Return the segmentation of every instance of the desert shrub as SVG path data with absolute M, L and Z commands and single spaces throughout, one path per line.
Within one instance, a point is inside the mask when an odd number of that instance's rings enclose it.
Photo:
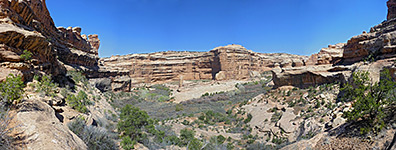
M 194 135 L 195 137 L 195 132 L 196 131 L 192 130 L 186 128 L 181 130 L 180 131 L 180 139 L 181 145 L 186 146 L 187 146 L 187 144 L 195 138 Z
M 84 84 L 85 85 L 89 84 L 88 83 L 88 81 L 86 77 L 85 76 L 82 72 L 74 71 L 68 71 L 68 75 L 71 76 L 72 80 L 76 83 L 80 83 L 80 82 Z
M 31 60 L 32 54 L 30 51 L 26 50 L 24 50 L 22 54 L 21 53 L 20 58 L 24 60 L 25 62 L 29 62 Z
M 24 91 L 23 89 L 25 86 L 22 80 L 21 76 L 15 76 L 12 74 L 10 74 L 6 79 L 4 82 L 0 83 L 0 93 L 1 103 L 4 103 L 2 104 L 8 106 L 12 104 L 13 104 L 14 101 L 18 102 L 21 100 L 24 93 Z
M 215 112 L 211 110 L 207 111 L 206 112 L 201 114 L 198 118 L 200 120 L 204 121 L 205 124 L 208 124 L 212 125 L 216 123 L 221 122 L 227 121 L 227 119 L 226 115 L 223 114 L 218 112 Z
M 126 141 L 123 143 L 130 143 L 129 145 L 125 145 L 123 146 L 134 147 L 133 143 L 140 142 L 142 142 L 147 139 L 146 131 L 148 133 L 155 134 L 156 131 L 154 125 L 154 121 L 150 118 L 146 112 L 139 109 L 140 108 L 133 107 L 130 105 L 126 105 L 125 107 L 121 109 L 120 119 L 117 125 L 118 130 L 121 134 L 121 137 L 127 141 L 129 137 L 133 142 Z
M 80 91 L 76 96 L 72 94 L 71 94 L 67 96 L 66 101 L 70 107 L 71 107 L 76 110 L 83 113 L 87 113 L 88 112 L 87 105 L 91 105 L 92 103 L 89 99 L 88 101 L 88 96 L 84 91 Z
M 222 144 L 224 143 L 226 139 L 223 135 L 218 135 L 220 136 L 212 136 L 210 140 L 211 143 Z
M 396 99 L 395 100 L 394 88 L 396 84 L 392 79 L 390 75 L 389 70 L 385 69 L 381 74 L 381 78 L 380 82 L 372 84 L 372 82 L 369 77 L 369 72 L 356 72 L 352 74 L 352 82 L 346 84 L 340 89 L 343 94 L 341 98 L 342 101 L 350 101 L 354 102 L 352 106 L 354 108 L 349 111 L 344 113 L 344 117 L 346 117 L 349 122 L 362 122 L 360 130 L 362 134 L 372 131 L 376 132 L 381 130 L 385 125 L 384 118 L 388 115 L 395 115 L 393 114 L 386 114 L 386 110 L 395 103 Z
M 282 113 L 280 112 L 275 111 L 275 115 L 274 113 L 271 118 L 271 122 L 277 122 L 281 119 L 282 115 Z
M 189 121 L 185 120 L 182 122 L 180 122 L 184 125 L 189 125 L 191 123 Z
M 113 139 L 116 138 L 109 133 L 108 134 L 107 130 L 97 127 L 91 126 L 87 126 L 85 123 L 84 119 L 80 117 L 77 117 L 77 118 L 69 123 L 68 124 L 68 128 L 73 132 L 81 139 L 83 140 L 88 147 L 89 150 L 113 150 L 117 149 L 117 147 Z
M 195 138 L 195 132 L 196 131 L 185 128 L 180 131 L 180 141 L 179 146 L 185 146 L 190 150 L 200 150 L 203 146 L 202 142 Z
M 249 113 L 247 116 L 247 117 L 244 121 L 244 123 L 249 123 L 251 120 L 253 116 Z
M 176 105 L 175 106 L 175 111 L 180 111 L 184 110 L 183 105 L 182 104 L 178 104 Z
M 276 137 L 276 136 L 272 139 L 272 143 L 279 145 L 283 143 L 288 142 L 287 138 L 281 137 Z
M 15 128 L 11 127 L 10 126 L 11 120 L 12 120 L 14 116 L 10 115 L 8 111 L 7 111 L 2 108 L 0 108 L 0 149 L 13 149 L 13 147 L 11 143 L 13 142 L 13 137 L 12 137 L 9 135 L 13 130 Z
M 58 86 L 58 84 L 54 83 L 52 80 L 51 75 L 43 75 L 41 78 L 41 80 L 39 76 L 34 76 L 34 79 L 38 81 L 38 83 L 34 85 L 36 92 L 42 92 L 47 96 L 55 97 L 56 95 L 56 90 Z
M 129 150 L 134 149 L 134 145 L 136 144 L 136 141 L 131 139 L 129 136 L 124 136 L 122 139 L 121 143 L 120 143 L 123 149 L 125 150 Z

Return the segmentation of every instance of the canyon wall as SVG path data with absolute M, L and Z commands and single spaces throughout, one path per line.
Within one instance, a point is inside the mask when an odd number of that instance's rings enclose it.
M 237 80 L 248 79 L 254 74 L 259 74 L 266 71 L 270 71 L 276 65 L 284 67 L 289 66 L 304 66 L 308 57 L 288 54 L 263 54 L 250 51 L 240 45 L 227 45 L 229 46 L 218 47 L 208 52 L 177 52 L 173 51 L 152 53 L 148 54 L 134 54 L 122 56 L 113 56 L 109 58 L 101 58 L 99 63 L 106 67 L 117 70 L 128 70 L 133 84 L 140 83 L 161 83 L 171 81 L 176 81 L 181 79 L 186 80 Z
M 368 71 L 373 81 L 379 81 L 381 71 L 385 68 L 395 71 L 396 41 L 396 15 L 396 0 L 390 0 L 387 2 L 388 10 L 387 20 L 371 28 L 369 32 L 364 32 L 361 34 L 353 37 L 345 43 L 335 45 L 331 45 L 327 48 L 322 49 L 319 53 L 311 56 L 307 62 L 307 67 L 274 69 L 273 72 L 273 78 L 275 87 L 289 85 L 301 87 L 307 87 L 322 84 L 338 82 L 347 82 L 349 79 L 352 72 L 357 71 Z
M 11 73 L 23 75 L 24 80 L 30 80 L 34 74 L 39 72 L 51 74 L 56 76 L 65 74 L 67 69 L 74 68 L 83 68 L 89 70 L 95 69 L 97 67 L 99 40 L 97 35 L 86 36 L 81 34 L 81 28 L 56 28 L 47 8 L 44 0 L 0 0 L 0 69 L 2 70 L 0 74 L 0 80 L 2 80 Z M 24 60 L 20 58 L 24 50 L 30 51 L 33 54 L 31 60 Z

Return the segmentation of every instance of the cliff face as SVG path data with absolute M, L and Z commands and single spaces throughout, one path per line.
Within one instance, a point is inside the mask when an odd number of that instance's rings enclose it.
M 337 82 L 347 82 L 351 73 L 358 70 L 369 71 L 374 81 L 379 81 L 379 73 L 384 68 L 389 68 L 393 70 L 392 66 L 394 61 L 393 59 L 396 55 L 396 18 L 396 0 L 390 0 L 387 2 L 388 10 L 388 19 L 380 24 L 375 26 L 370 29 L 370 32 L 364 32 L 360 35 L 354 36 L 345 44 L 330 45 L 329 47 L 323 49 L 317 54 L 312 55 L 307 62 L 307 67 L 290 69 L 292 68 L 285 68 L 274 70 L 273 73 L 275 86 L 294 85 L 292 86 L 306 87 L 321 84 Z
M 388 10 L 387 20 L 392 20 L 390 19 L 396 18 L 396 1 L 394 0 L 388 0 L 387 4 Z
M 253 52 L 239 45 L 228 45 L 230 46 L 218 47 L 208 52 L 162 52 L 147 54 L 136 54 L 121 56 L 113 56 L 109 58 L 104 58 L 99 61 L 106 67 L 111 68 L 110 70 L 125 70 L 129 71 L 129 75 L 132 79 L 132 83 L 158 83 L 183 79 L 184 80 L 210 80 L 214 79 L 219 80 L 229 80 L 233 79 L 237 80 L 249 78 L 253 71 L 260 73 L 271 70 L 275 65 L 288 66 L 304 66 L 307 58 L 309 57 L 285 54 L 263 54 Z
M 0 75 L 0 81 L 10 73 L 21 74 L 26 79 L 30 79 L 35 72 L 43 72 L 51 74 L 55 76 L 65 73 L 66 69 L 65 65 L 68 66 L 88 68 L 92 69 L 97 66 L 99 42 L 97 35 L 86 36 L 81 34 L 81 28 L 56 28 L 47 8 L 44 0 L 0 0 L 0 65 L 2 72 Z M 19 57 L 25 49 L 33 53 L 31 61 L 23 60 Z
M 287 67 L 294 67 L 305 66 L 305 62 L 308 58 L 304 56 L 293 55 L 287 54 L 268 54 L 256 53 L 249 50 L 239 45 L 229 45 L 222 47 L 218 47 L 210 51 L 214 56 L 212 68 L 213 75 L 212 79 L 221 80 L 226 80 L 233 79 L 237 80 L 244 79 L 248 79 L 252 73 L 252 72 L 261 73 L 265 71 L 269 71 L 276 66 Z
M 31 80 L 34 74 L 49 74 L 60 77 L 65 76 L 67 69 L 97 70 L 98 50 L 100 42 L 97 35 L 86 36 L 81 34 L 81 28 L 56 28 L 47 8 L 44 0 L 0 0 L 0 82 L 6 78 L 10 73 L 15 74 L 22 75 L 23 79 L 27 81 Z M 85 143 L 74 134 L 57 118 L 55 110 L 51 103 L 44 103 L 50 98 L 32 94 L 22 100 L 16 107 L 14 120 L 21 125 L 16 128 L 21 130 L 17 135 L 26 138 L 21 138 L 21 142 L 28 149 L 87 149 Z M 21 56 L 25 50 L 32 53 L 31 59 L 22 60 Z

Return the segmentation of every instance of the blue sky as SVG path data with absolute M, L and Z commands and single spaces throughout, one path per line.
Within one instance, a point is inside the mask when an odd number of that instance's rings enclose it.
M 219 46 L 231 44 L 240 44 L 256 52 L 269 53 L 282 52 L 303 55 L 309 55 L 318 51 L 329 44 L 345 42 L 353 36 L 360 34 L 364 31 L 368 31 L 371 27 L 384 21 L 387 13 L 386 0 L 119 0 L 115 1 L 107 0 L 79 0 L 57 1 L 47 0 L 47 5 L 56 26 L 73 27 L 78 26 L 83 28 L 83 34 L 98 34 L 101 41 L 101 46 L 98 53 L 102 57 L 135 53 L 143 53 L 172 50 L 207 51 Z

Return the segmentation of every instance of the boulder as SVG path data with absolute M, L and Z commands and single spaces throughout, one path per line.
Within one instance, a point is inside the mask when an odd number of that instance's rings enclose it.
M 63 125 L 57 117 L 56 117 L 54 109 L 45 103 L 38 99 L 30 99 L 23 102 L 17 105 L 17 110 L 16 115 L 13 120 L 16 121 L 19 127 L 15 129 L 17 131 L 15 133 L 24 140 L 23 142 L 27 149 L 57 150 L 72 149 L 83 150 L 88 148 L 83 141 L 72 132 L 68 128 L 67 126 Z
M 111 87 L 112 80 L 108 78 L 104 78 L 96 80 L 95 85 L 95 87 L 101 91 L 101 92 L 105 92 L 113 90 L 112 89 L 112 85 Z
M 298 125 L 294 125 L 292 121 L 293 120 L 297 117 L 296 116 L 293 112 L 293 109 L 287 109 L 287 111 L 283 113 L 282 117 L 281 118 L 278 123 L 279 123 L 280 128 L 286 132 L 287 133 L 291 133 L 297 130 L 298 129 Z

